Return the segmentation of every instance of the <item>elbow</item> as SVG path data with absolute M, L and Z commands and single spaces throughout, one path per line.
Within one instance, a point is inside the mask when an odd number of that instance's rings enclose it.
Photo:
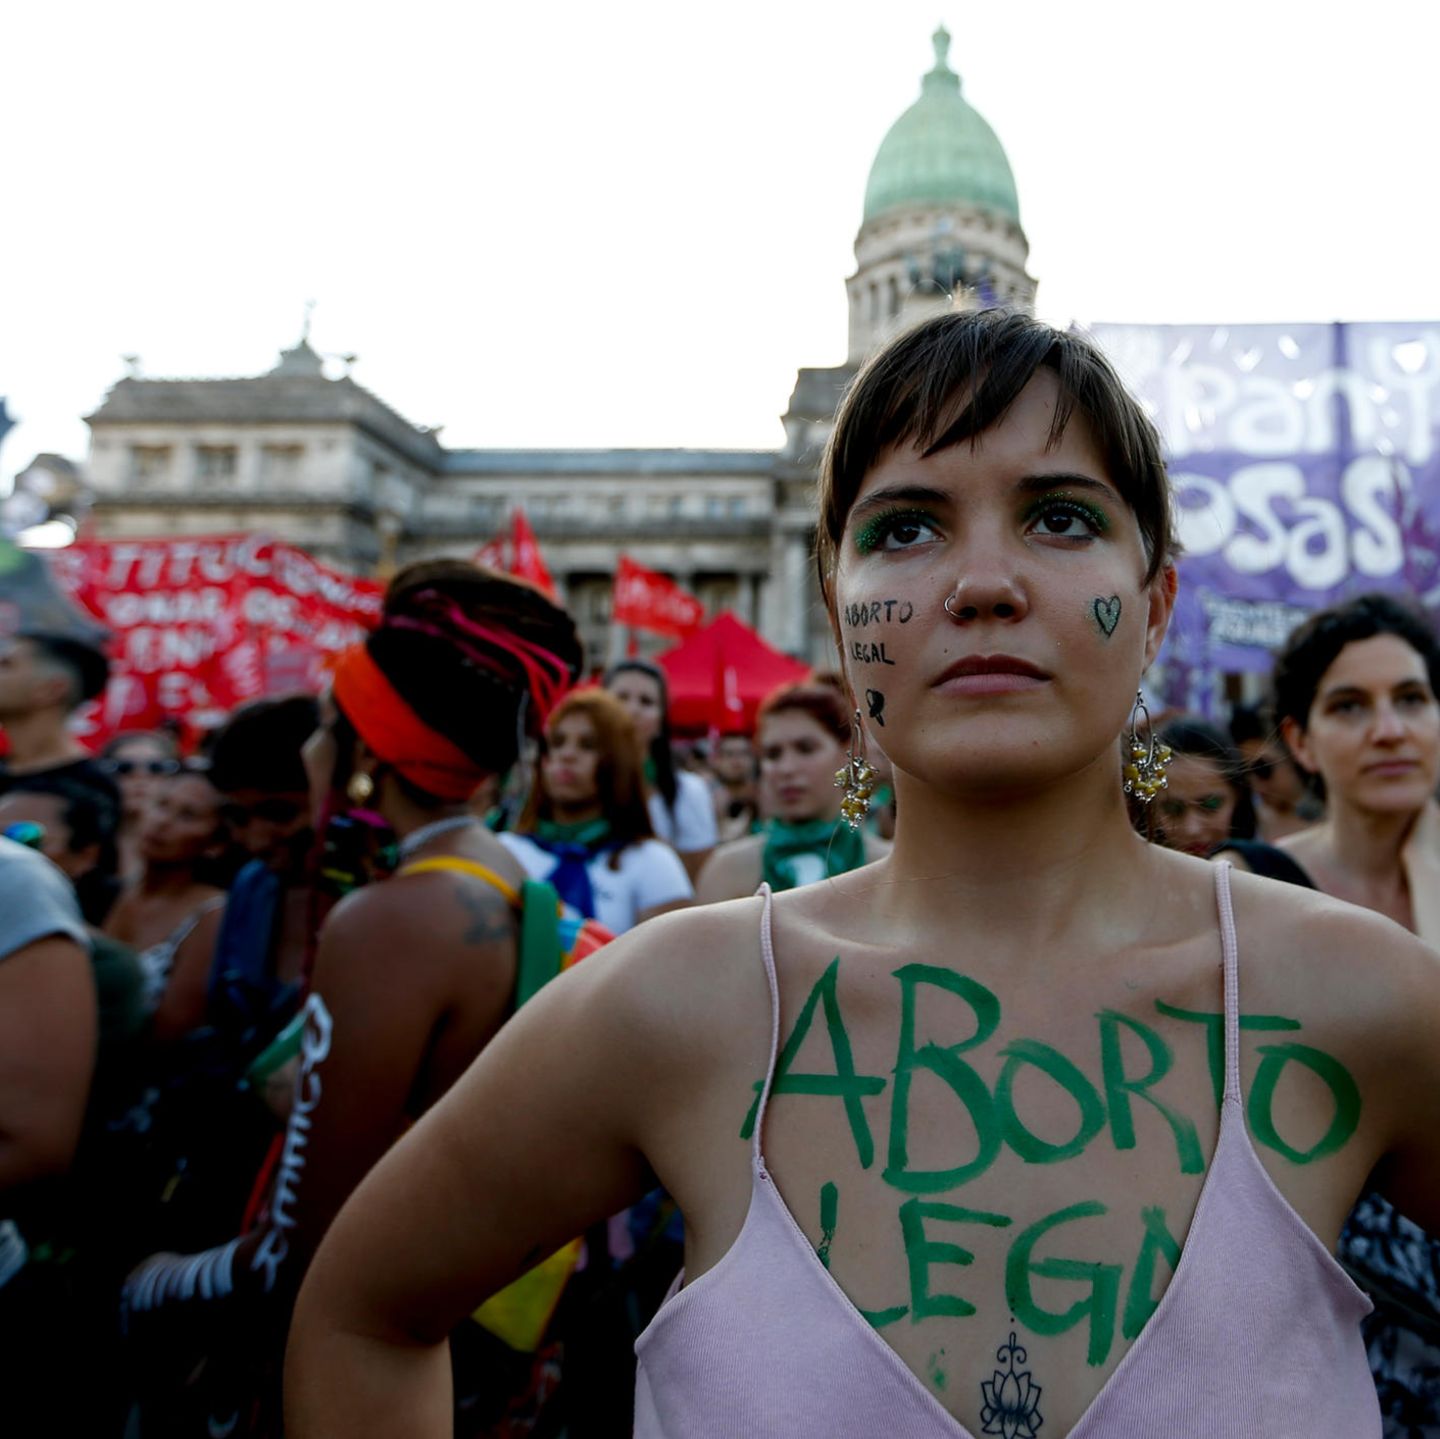
M 0 1134 L 0 1194 L 64 1175 L 70 1170 L 78 1143 L 80 1125 L 77 1121 L 73 1126 L 21 1134 Z

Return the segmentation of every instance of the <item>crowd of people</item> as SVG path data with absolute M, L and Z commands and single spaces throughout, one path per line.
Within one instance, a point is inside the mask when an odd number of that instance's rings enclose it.
M 663 666 L 634 658 L 592 674 L 565 609 L 527 583 L 454 559 L 417 563 L 393 577 L 375 630 L 336 661 L 326 693 L 256 700 L 204 735 L 129 730 L 90 754 L 67 721 L 106 681 L 102 643 L 50 602 L 0 636 L 0 1356 L 7 1434 L 496 1436 L 1039 1434 L 1083 1434 L 1440 1436 L 1440 702 L 1440 638 L 1407 599 L 1365 593 L 1306 619 L 1276 657 L 1266 692 L 1216 718 L 1164 710 L 1143 684 L 1176 594 L 1169 499 L 1155 431 L 1091 345 L 1015 314 L 926 321 L 866 366 L 838 413 L 820 492 L 820 579 L 838 636 L 885 610 L 885 669 L 856 658 L 768 696 L 748 731 L 675 736 Z

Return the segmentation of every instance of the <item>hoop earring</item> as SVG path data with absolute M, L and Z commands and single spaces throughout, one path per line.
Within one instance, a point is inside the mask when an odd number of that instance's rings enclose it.
M 362 771 L 356 771 L 350 778 L 346 787 L 346 797 L 353 805 L 362 806 L 372 797 L 375 787 L 373 779 L 369 774 Z
M 877 774 L 864 755 L 864 732 L 859 709 L 854 714 L 852 737 L 846 765 L 835 773 L 834 784 L 844 791 L 841 807 L 841 818 L 852 831 L 858 831 L 869 812 L 871 797 L 875 791 Z
M 1138 690 L 1132 712 L 1129 739 L 1129 761 L 1124 768 L 1124 792 L 1147 806 L 1160 790 L 1167 787 L 1166 771 L 1173 753 L 1169 746 L 1156 738 L 1148 709 L 1144 702 L 1142 691 Z M 1147 739 L 1142 740 L 1139 731 L 1142 716 Z

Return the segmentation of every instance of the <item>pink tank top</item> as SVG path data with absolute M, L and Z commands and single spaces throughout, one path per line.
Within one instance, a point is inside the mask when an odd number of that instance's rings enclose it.
M 1358 1325 L 1372 1306 L 1270 1180 L 1253 1149 L 1245 1123 L 1240 1091 L 1238 957 L 1227 866 L 1218 865 L 1215 874 L 1223 949 L 1226 1072 L 1218 1140 L 1179 1263 L 1155 1313 L 1074 1428 L 1069 1439 L 1380 1439 L 1381 1416 Z M 668 1299 L 638 1341 L 635 1439 L 976 1439 L 939 1402 L 857 1310 L 821 1262 L 768 1175 L 761 1146 L 763 1123 L 779 1042 L 779 1002 L 766 891 L 761 938 L 773 1009 L 770 1061 L 754 1132 L 751 1203 L 739 1237 L 717 1265 Z

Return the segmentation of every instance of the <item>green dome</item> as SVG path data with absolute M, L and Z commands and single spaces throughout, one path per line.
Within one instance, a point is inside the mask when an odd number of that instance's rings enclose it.
M 997 211 L 1019 222 L 1018 200 L 1013 175 L 1001 144 L 989 124 L 961 97 L 959 76 L 947 66 L 950 36 L 943 26 L 934 35 L 936 66 L 922 77 L 922 96 L 897 120 L 883 139 L 868 177 L 864 206 L 866 222 L 889 210 L 906 205 L 967 203 Z

